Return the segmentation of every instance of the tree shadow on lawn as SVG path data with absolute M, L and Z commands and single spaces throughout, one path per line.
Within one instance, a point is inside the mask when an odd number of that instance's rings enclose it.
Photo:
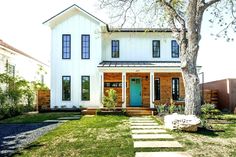
M 11 156 L 11 154 L 12 154 L 20 148 L 23 147 L 29 143 L 30 143 L 37 139 L 40 135 L 41 136 L 39 133 L 37 138 L 37 134 L 34 135 L 34 131 L 40 128 L 50 125 L 55 124 L 53 123 L 33 123 L 31 124 L 1 124 L 0 127 L 0 156 Z
M 217 129 L 219 130 L 216 129 L 203 127 L 199 127 L 197 132 L 194 133 L 197 134 L 206 136 L 215 137 L 220 136 L 216 133 L 220 132 L 224 132 L 226 131 L 222 130 Z
M 38 143 L 40 142 L 36 142 L 34 143 L 33 143 L 24 148 L 24 150 L 28 150 L 32 151 L 41 147 L 45 145 L 43 144 Z M 23 152 L 21 150 L 17 150 L 16 152 L 11 155 L 14 156 L 19 155 L 17 156 L 23 155 Z

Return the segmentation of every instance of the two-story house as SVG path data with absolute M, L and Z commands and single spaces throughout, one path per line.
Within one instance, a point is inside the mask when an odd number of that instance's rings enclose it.
M 75 4 L 59 13 L 43 23 L 52 29 L 51 38 L 51 108 L 64 106 L 69 107 L 78 106 L 89 107 L 102 107 L 102 99 L 107 89 L 113 88 L 117 91 L 118 97 L 118 106 L 123 108 L 130 107 L 141 107 L 153 108 L 155 102 L 163 103 L 171 99 L 176 100 L 185 96 L 179 57 L 179 46 L 173 37 L 170 29 L 150 28 L 125 28 L 117 29 L 111 28 L 105 23 Z
M 17 76 L 21 77 L 30 82 L 34 81 L 46 84 L 47 86 L 51 85 L 49 83 L 49 65 L 48 65 L 24 52 L 16 48 L 11 45 L 0 39 L 0 73 L 3 73 L 7 72 L 11 75 L 13 76 Z

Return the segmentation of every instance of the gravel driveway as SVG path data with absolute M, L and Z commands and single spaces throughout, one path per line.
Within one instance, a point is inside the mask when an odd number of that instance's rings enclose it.
M 49 131 L 52 130 L 61 124 L 62 123 L 33 123 L 31 124 L 0 124 L 0 156 L 10 156 L 18 149 L 24 147 L 28 144 L 34 141 L 40 137 L 41 136 L 45 134 Z

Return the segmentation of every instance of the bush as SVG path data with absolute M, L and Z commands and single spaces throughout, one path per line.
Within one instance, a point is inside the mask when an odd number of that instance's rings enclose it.
M 0 85 L 1 83 L 0 90 L 0 119 L 7 118 L 19 115 L 25 112 L 28 112 L 34 110 L 35 91 L 33 89 L 32 84 L 21 78 L 17 77 L 10 76 L 8 73 L 4 73 L 0 74 Z
M 201 106 L 201 111 L 203 115 L 208 116 L 220 114 L 220 111 L 217 109 L 216 108 L 214 104 L 210 104 L 208 103 Z
M 114 109 L 117 104 L 117 94 L 115 90 L 114 89 L 110 89 L 106 91 L 106 92 L 108 96 L 104 96 L 103 98 L 103 102 L 102 102 L 105 108 L 106 106 L 110 111 L 110 109 Z

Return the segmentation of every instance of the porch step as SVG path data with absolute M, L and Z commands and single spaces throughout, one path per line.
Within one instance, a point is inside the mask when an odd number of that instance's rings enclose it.
M 126 110 L 128 116 L 143 116 L 152 115 L 152 110 L 150 108 L 140 107 L 127 107 Z
M 84 109 L 86 110 L 82 110 L 81 113 L 83 115 L 95 115 L 97 110 L 98 109 Z

